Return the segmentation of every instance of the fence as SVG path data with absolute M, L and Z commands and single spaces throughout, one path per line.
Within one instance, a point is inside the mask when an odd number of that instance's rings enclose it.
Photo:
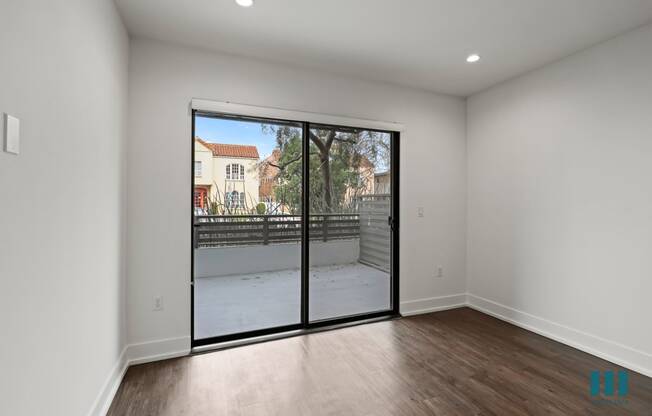
M 206 216 L 195 216 L 194 231 L 194 248 L 203 248 L 248 245 L 266 245 L 272 243 L 301 241 L 302 223 L 301 216 L 287 215 L 208 215 Z M 330 241 L 332 240 L 358 238 L 360 234 L 360 223 L 358 214 L 310 214 L 309 219 L 309 234 L 310 240 Z
M 380 268 L 389 272 L 390 267 L 391 245 L 391 232 L 388 222 L 388 218 L 391 214 L 391 196 L 388 194 L 362 195 L 358 200 L 358 207 L 360 222 L 360 261 Z

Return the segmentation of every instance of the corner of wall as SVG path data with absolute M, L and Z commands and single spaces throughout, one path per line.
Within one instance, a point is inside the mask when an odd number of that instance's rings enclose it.
M 410 316 L 446 310 L 466 306 L 466 294 L 464 293 L 435 297 L 425 298 L 401 302 L 400 309 L 401 316 Z
M 118 359 L 103 385 L 91 408 L 91 409 L 87 416 L 102 416 L 106 415 L 110 407 L 114 397 L 121 383 L 129 365 L 127 359 L 127 347 L 124 347 Z

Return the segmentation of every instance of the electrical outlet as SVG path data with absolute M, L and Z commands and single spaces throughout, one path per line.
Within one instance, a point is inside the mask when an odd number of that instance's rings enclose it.
M 159 311 L 163 310 L 163 297 L 161 296 L 156 296 L 154 299 L 154 303 L 153 310 L 155 311 Z
M 435 278 L 443 278 L 443 267 L 441 266 L 437 266 L 436 269 L 435 274 Z

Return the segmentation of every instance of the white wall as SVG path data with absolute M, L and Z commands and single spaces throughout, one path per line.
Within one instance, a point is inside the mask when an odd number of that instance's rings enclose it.
M 465 107 L 462 99 L 298 69 L 229 56 L 216 54 L 139 39 L 131 41 L 130 62 L 130 89 L 128 219 L 129 236 L 128 263 L 129 342 L 145 343 L 168 339 L 176 346 L 189 346 L 190 324 L 190 252 L 191 121 L 188 104 L 193 97 L 398 122 L 407 126 L 402 138 L 401 219 L 401 299 L 407 301 L 465 292 Z M 164 296 L 165 310 L 158 312 L 152 310 L 153 298 L 158 295 Z M 171 348 L 164 342 L 151 348 L 142 347 L 151 353 L 165 352 Z M 445 277 L 439 280 L 432 277 L 437 263 L 444 267 Z M 425 217 L 417 218 L 417 206 L 425 207 Z M 429 307 L 427 300 L 419 303 L 419 307 Z
M 530 323 L 573 342 L 652 374 L 652 301 L 652 90 L 652 25 L 632 32 L 469 98 L 468 107 L 468 292 L 495 303 L 471 297 L 470 301 Z
M 0 355 L 0 415 L 87 415 L 118 362 L 125 343 L 124 282 L 123 258 L 125 249 L 124 230 L 126 206 L 124 188 L 125 172 L 124 153 L 126 130 L 128 37 L 111 0 L 1 0 L 0 5 L 0 110 L 20 117 L 22 138 L 20 156 L 0 152 Z

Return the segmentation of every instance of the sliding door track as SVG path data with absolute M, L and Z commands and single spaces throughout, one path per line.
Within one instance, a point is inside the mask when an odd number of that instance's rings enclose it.
M 350 317 L 355 319 L 346 319 L 345 322 L 335 323 L 332 320 L 320 322 L 314 322 L 310 328 L 298 328 L 300 329 L 289 328 L 281 333 L 277 327 L 272 333 L 259 335 L 253 335 L 248 338 L 242 338 L 242 333 L 238 339 L 231 340 L 227 340 L 199 346 L 195 346 L 191 348 L 191 355 L 196 355 L 216 351 L 271 341 L 320 332 L 327 331 L 371 323 L 393 320 L 401 318 L 401 314 L 389 314 L 383 313 L 383 315 L 366 319 L 360 319 L 354 316 Z

